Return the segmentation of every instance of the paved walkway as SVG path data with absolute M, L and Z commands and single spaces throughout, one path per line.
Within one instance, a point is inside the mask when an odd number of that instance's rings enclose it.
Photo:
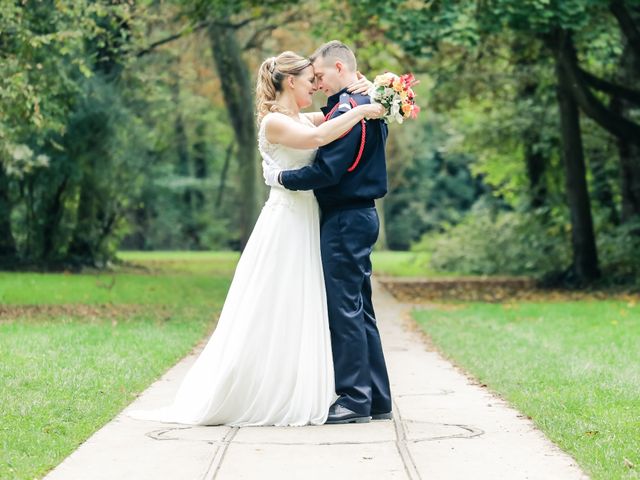
M 95 434 L 45 478 L 49 480 L 116 480 L 307 479 L 351 478 L 428 480 L 483 479 L 500 480 L 537 479 L 546 480 L 587 478 L 577 467 L 572 459 L 557 448 L 526 419 L 504 402 L 470 380 L 435 352 L 428 350 L 419 334 L 412 330 L 408 315 L 409 307 L 397 302 L 385 291 L 376 285 L 374 298 L 392 385 L 395 419 L 364 424 L 306 427 L 186 427 L 134 420 L 121 414 Z M 181 379 L 194 359 L 192 354 L 174 367 L 135 402 L 133 408 L 151 408 L 169 403 Z

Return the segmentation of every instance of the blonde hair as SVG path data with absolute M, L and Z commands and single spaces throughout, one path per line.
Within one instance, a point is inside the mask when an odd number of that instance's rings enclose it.
M 357 64 L 355 56 L 352 50 L 345 44 L 337 40 L 333 40 L 322 45 L 311 55 L 310 60 L 312 63 L 321 58 L 324 62 L 328 58 L 336 59 L 341 61 L 345 65 L 354 73 L 357 69 Z
M 303 70 L 312 65 L 310 60 L 295 53 L 290 51 L 286 51 L 275 57 L 267 58 L 261 65 L 258 72 L 256 90 L 256 112 L 259 123 L 267 113 L 281 110 L 276 104 L 276 94 L 283 91 L 283 84 L 286 77 L 290 75 L 295 76 L 299 76 Z

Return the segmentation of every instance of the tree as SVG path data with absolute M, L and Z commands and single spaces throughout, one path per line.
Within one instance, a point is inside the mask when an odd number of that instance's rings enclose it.
M 103 265 L 113 257 L 123 217 L 123 208 L 136 182 L 136 162 L 144 161 L 144 136 L 136 124 L 134 111 L 125 104 L 126 90 L 120 80 L 140 27 L 140 21 L 132 16 L 129 2 L 51 2 L 47 1 L 18 6 L 4 1 L 0 39 L 2 90 L 8 105 L 0 121 L 0 156 L 2 160 L 4 184 L 1 199 L 1 228 L 11 230 L 3 238 L 15 238 L 15 248 L 5 246 L 4 251 L 10 253 L 5 264 L 72 265 Z M 134 142 L 130 136 L 139 136 Z
M 243 194 L 239 206 L 241 249 L 247 242 L 257 215 L 256 180 L 257 163 L 256 152 L 256 130 L 252 79 L 244 52 L 260 47 L 266 36 L 282 22 L 292 21 L 296 18 L 297 12 L 290 13 L 285 20 L 280 15 L 297 2 L 293 1 L 270 2 L 213 0 L 200 0 L 196 2 L 183 2 L 183 11 L 194 23 L 193 29 L 206 29 L 210 43 L 212 56 L 221 82 L 221 87 L 228 115 L 234 131 L 237 159 Z M 246 26 L 252 26 L 253 30 L 249 32 L 242 31 Z
M 49 167 L 49 158 L 45 152 L 52 144 L 48 142 L 52 136 L 64 132 L 66 120 L 72 105 L 72 100 L 80 82 L 91 74 L 88 60 L 84 53 L 84 42 L 96 35 L 97 27 L 93 17 L 100 7 L 86 2 L 61 1 L 57 2 L 31 2 L 27 5 L 4 1 L 0 6 L 0 94 L 3 106 L 0 120 L 0 264 L 13 265 L 20 263 L 21 251 L 31 252 L 35 238 L 41 236 L 33 229 L 38 229 L 34 206 L 39 204 L 33 196 L 38 188 L 38 179 Z M 12 211 L 24 201 L 24 221 L 26 232 L 15 232 Z M 26 239 L 24 249 L 15 241 L 19 237 Z M 51 224 L 44 221 L 44 233 L 48 232 Z M 59 195 L 54 195 L 54 203 L 60 200 Z M 68 62 L 68 58 L 74 58 L 74 63 Z
M 588 1 L 584 0 L 516 2 L 509 0 L 491 0 L 479 3 L 457 2 L 431 2 L 427 4 L 415 4 L 407 2 L 361 2 L 363 16 L 362 26 L 376 30 L 374 23 L 381 23 L 384 34 L 413 57 L 432 59 L 445 50 L 461 46 L 479 56 L 483 54 L 493 38 L 509 34 L 521 39 L 521 43 L 542 41 L 556 63 L 558 98 L 558 110 L 563 127 L 562 134 L 568 205 L 570 209 L 573 232 L 574 262 L 573 267 L 580 281 L 589 281 L 598 276 L 598 263 L 585 168 L 579 129 L 578 108 L 616 137 L 635 145 L 640 141 L 640 125 L 604 104 L 592 90 L 618 95 L 631 102 L 637 102 L 638 92 L 632 88 L 615 83 L 595 75 L 580 66 L 573 39 L 573 32 L 581 32 L 586 39 L 601 32 L 587 30 L 588 25 L 596 25 L 613 13 L 621 31 L 630 43 L 639 38 L 634 14 L 629 11 L 629 4 L 621 0 L 603 1 Z M 532 181 L 538 169 L 530 161 L 536 160 L 528 151 L 526 156 Z M 638 5 L 634 2 L 631 7 L 634 12 Z
M 571 92 L 571 78 L 564 66 L 562 56 L 558 53 L 556 57 L 557 85 L 557 94 L 560 113 L 561 133 L 565 169 L 566 189 L 571 214 L 572 226 L 572 240 L 574 256 L 573 263 L 577 277 L 582 280 L 592 280 L 599 276 L 598 262 L 588 189 L 587 184 L 578 106 Z M 556 32 L 560 37 L 556 41 L 561 44 L 569 41 L 566 32 Z M 567 46 L 562 46 L 557 50 L 563 50 Z

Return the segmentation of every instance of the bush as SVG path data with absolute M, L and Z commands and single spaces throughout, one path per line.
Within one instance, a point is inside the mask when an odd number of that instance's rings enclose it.
M 543 276 L 548 273 L 564 269 L 570 265 L 571 261 L 569 230 L 563 220 L 551 218 L 549 212 L 541 210 L 533 213 L 503 212 L 496 214 L 480 205 L 476 205 L 469 215 L 460 223 L 446 229 L 443 233 L 426 235 L 413 247 L 413 251 L 428 251 L 432 254 L 430 263 L 433 270 L 473 274 L 493 275 L 497 274 Z
M 609 228 L 603 231 L 598 235 L 597 244 L 602 273 L 605 278 L 610 280 L 614 283 L 633 283 L 640 284 L 640 218 L 636 218 L 635 220 L 627 222 L 619 226 Z

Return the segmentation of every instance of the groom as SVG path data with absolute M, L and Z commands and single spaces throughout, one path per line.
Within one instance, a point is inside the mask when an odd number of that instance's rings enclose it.
M 385 158 L 386 124 L 379 119 L 359 123 L 344 136 L 319 149 L 314 164 L 297 170 L 279 171 L 272 167 L 265 167 L 265 179 L 268 185 L 275 186 L 276 182 L 290 190 L 314 190 L 322 212 L 321 229 L 321 249 L 326 288 L 335 373 L 336 392 L 340 398 L 331 406 L 326 424 L 361 423 L 374 419 L 392 419 L 391 396 L 387 371 L 371 298 L 371 268 L 370 253 L 379 233 L 379 221 L 373 199 L 384 197 L 387 191 L 387 179 Z M 317 87 L 328 96 L 327 106 L 322 109 L 327 119 L 341 115 L 357 104 L 370 103 L 368 95 L 348 94 L 346 87 L 357 80 L 355 55 L 347 46 L 337 41 L 332 41 L 321 46 L 311 57 L 315 71 Z

